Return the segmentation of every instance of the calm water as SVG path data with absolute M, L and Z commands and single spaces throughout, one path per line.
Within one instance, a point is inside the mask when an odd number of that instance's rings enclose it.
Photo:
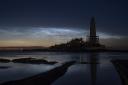
M 0 63 L 0 66 L 9 66 L 9 68 L 4 69 L 0 69 L 0 83 L 7 81 L 13 80 L 20 79 L 44 72 L 54 68 L 64 62 L 73 60 L 77 61 L 77 63 L 71 66 L 65 74 L 54 82 L 52 85 L 121 85 L 121 81 L 119 76 L 117 72 L 111 62 L 111 60 L 116 59 L 128 59 L 128 53 L 64 53 L 58 52 L 60 53 L 52 52 L 37 52 L 29 53 L 25 52 L 27 53 L 0 53 L 0 57 L 4 58 L 15 59 L 13 58 L 28 57 L 32 57 L 41 58 L 45 59 L 49 61 L 56 61 L 60 63 L 54 65 L 38 64 L 40 65 L 34 64 L 27 64 L 9 63 Z M 80 64 L 80 62 L 87 62 L 90 64 Z

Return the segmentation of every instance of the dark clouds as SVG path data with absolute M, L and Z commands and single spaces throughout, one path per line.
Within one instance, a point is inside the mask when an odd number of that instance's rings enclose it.
M 81 28 L 85 29 L 88 27 L 90 19 L 93 16 L 95 16 L 97 21 L 97 26 L 98 30 L 104 32 L 112 34 L 123 35 L 127 35 L 128 29 L 127 31 L 128 25 L 127 27 L 128 21 L 128 11 L 127 1 L 119 0 L 75 0 L 1 0 L 0 3 L 0 25 L 3 26 L 22 27 L 31 27 L 35 26 L 52 27 L 64 27 Z

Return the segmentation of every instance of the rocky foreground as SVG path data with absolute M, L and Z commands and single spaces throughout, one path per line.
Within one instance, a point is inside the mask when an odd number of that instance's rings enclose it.
M 20 63 L 33 64 L 54 64 L 58 62 L 54 61 L 50 61 L 50 62 L 44 59 L 39 59 L 33 58 L 29 57 L 31 58 L 21 58 L 10 60 L 8 59 L 0 58 L 0 62 L 3 63 L 7 63 L 11 62 L 16 63 Z
M 122 81 L 122 85 L 128 85 L 128 60 L 112 60 L 112 62 L 116 69 L 119 74 Z
M 17 80 L 6 82 L 2 84 L 0 84 L 1 85 L 50 85 L 57 79 L 63 75 L 64 75 L 68 68 L 69 67 L 75 63 L 74 61 L 70 61 L 72 62 L 67 62 L 62 64 L 62 65 L 55 68 L 51 70 L 37 75 L 30 77 L 19 80 Z

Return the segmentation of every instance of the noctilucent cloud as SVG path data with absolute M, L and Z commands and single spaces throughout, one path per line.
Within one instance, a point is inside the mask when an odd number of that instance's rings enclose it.
M 109 46 L 120 47 L 128 47 L 127 44 L 128 38 L 127 40 L 128 32 L 128 15 L 128 4 L 127 6 L 128 1 L 124 0 L 72 0 L 1 0 L 0 3 L 0 46 L 48 46 L 60 43 L 66 42 L 73 38 L 77 38 L 81 37 L 85 39 L 88 34 L 90 20 L 92 16 L 95 16 L 96 20 L 96 24 L 98 33 L 96 33 L 100 36 L 101 40 L 101 43 L 103 43 Z

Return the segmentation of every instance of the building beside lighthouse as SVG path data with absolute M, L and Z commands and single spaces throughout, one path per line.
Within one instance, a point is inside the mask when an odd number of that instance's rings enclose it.
M 95 51 L 100 50 L 104 50 L 105 48 L 105 46 L 101 44 L 100 45 L 99 36 L 97 36 L 96 31 L 96 24 L 94 16 L 91 20 L 90 24 L 90 28 L 89 35 L 87 37 L 86 42 L 82 39 L 84 38 L 77 38 L 73 39 L 66 43 L 58 44 L 55 45 L 50 47 L 51 50 L 56 51 L 69 51 L 67 52 L 74 51 L 84 51 L 97 50 Z
M 97 36 L 96 29 L 96 22 L 94 17 L 92 17 L 90 23 L 90 32 L 86 39 L 86 48 L 89 49 L 104 49 L 105 47 L 105 46 L 100 44 L 99 40 L 99 36 Z

